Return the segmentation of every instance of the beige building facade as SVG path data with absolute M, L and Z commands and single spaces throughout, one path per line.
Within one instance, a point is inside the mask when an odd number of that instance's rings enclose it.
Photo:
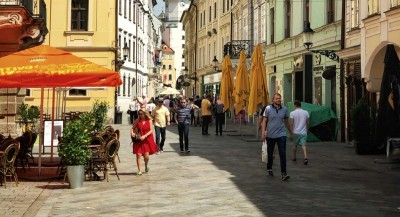
M 75 55 L 97 64 L 113 70 L 115 70 L 116 41 L 116 4 L 115 0 L 107 1 L 93 0 L 81 1 L 76 5 L 72 5 L 72 0 L 57 2 L 47 0 L 47 26 L 49 33 L 44 43 L 45 44 L 70 52 Z M 70 111 L 90 111 L 93 103 L 97 100 L 108 102 L 111 108 L 108 113 L 108 122 L 112 124 L 114 117 L 115 87 L 93 88 L 83 88 L 67 88 L 66 90 L 56 89 L 54 94 L 58 97 L 55 103 L 56 110 L 69 112 Z M 40 106 L 40 89 L 28 89 L 25 102 L 30 105 Z M 52 110 L 52 101 L 53 89 L 45 89 L 44 109 L 44 113 L 50 114 Z M 64 91 L 66 100 L 64 109 L 61 101 Z M 61 117 L 62 113 L 57 113 L 56 119 Z

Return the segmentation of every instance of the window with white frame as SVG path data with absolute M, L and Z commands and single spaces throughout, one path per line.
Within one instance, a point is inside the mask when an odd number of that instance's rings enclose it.
M 88 31 L 88 14 L 89 10 L 88 5 L 88 0 L 72 0 L 71 3 L 71 30 L 84 31 Z
M 351 11 L 350 15 L 351 17 L 350 22 L 352 30 L 354 28 L 360 27 L 359 26 L 359 0 L 351 0 Z
M 378 13 L 379 8 L 378 7 L 378 0 L 368 0 L 368 15 L 372 15 L 373 14 Z

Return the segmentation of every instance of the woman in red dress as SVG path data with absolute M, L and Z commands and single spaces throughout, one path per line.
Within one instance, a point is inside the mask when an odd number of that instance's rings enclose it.
M 138 170 L 137 174 L 138 176 L 142 175 L 141 168 L 141 156 L 143 156 L 145 164 L 145 173 L 149 172 L 148 161 L 149 163 L 149 155 L 158 152 L 158 148 L 155 142 L 153 134 L 154 126 L 152 122 L 152 119 L 149 113 L 144 109 L 142 108 L 138 110 L 138 114 L 139 118 L 134 122 L 131 131 L 131 137 L 135 137 L 139 132 L 140 136 L 139 139 L 141 141 L 133 143 L 133 153 L 136 154 L 136 159 Z

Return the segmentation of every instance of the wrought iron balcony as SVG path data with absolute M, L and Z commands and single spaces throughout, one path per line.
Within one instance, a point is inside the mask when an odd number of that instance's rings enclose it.
M 37 18 L 41 18 L 45 20 L 46 20 L 46 4 L 44 0 L 34 1 L 36 0 L 0 0 L 0 6 L 5 7 L 17 6 L 21 6 L 25 7 L 32 17 Z
M 0 56 L 6 55 L 7 53 L 42 44 L 48 32 L 46 25 L 46 4 L 44 0 L 0 0 L 0 39 L 1 43 L 0 48 L 3 52 L 0 52 Z
M 230 58 L 233 59 L 239 59 L 240 57 L 240 51 L 244 50 L 246 54 L 247 59 L 248 58 L 251 56 L 250 45 L 250 40 L 234 40 L 230 42 L 229 42 L 224 45 L 223 53 L 224 57 L 226 55 L 230 55 Z

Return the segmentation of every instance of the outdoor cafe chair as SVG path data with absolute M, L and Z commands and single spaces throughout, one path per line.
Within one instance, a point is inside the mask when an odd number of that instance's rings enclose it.
M 120 180 L 117 167 L 115 161 L 115 157 L 117 152 L 118 152 L 120 144 L 118 140 L 116 139 L 112 139 L 107 143 L 104 154 L 101 154 L 96 157 L 92 158 L 91 164 L 91 172 L 95 172 L 94 170 L 102 171 L 104 175 L 104 179 L 106 179 L 108 183 L 108 166 L 109 168 L 113 167 L 116 173 L 118 180 Z
M 121 130 L 117 129 L 112 133 L 111 137 L 112 135 L 112 138 L 116 138 L 118 141 L 120 137 L 120 131 Z M 116 156 L 118 159 L 119 163 L 121 163 L 118 153 L 118 151 Z
M 29 157 L 27 153 L 30 140 L 30 136 L 27 134 L 23 134 L 23 135 L 16 138 L 14 139 L 19 142 L 20 146 L 20 147 L 16 160 L 16 164 L 20 163 L 19 164 L 23 169 L 25 172 L 25 165 L 29 167 L 28 168 L 30 171 L 30 166 L 28 160 L 29 162 Z
M 18 141 L 12 140 L 12 143 L 8 145 L 4 152 L 2 152 L 0 159 L 0 167 L 1 183 L 5 182 L 4 183 L 5 188 L 6 186 L 6 177 L 9 176 L 11 181 L 13 177 L 17 187 L 18 185 L 18 179 L 16 171 L 14 165 L 19 149 L 20 145 Z
M 34 164 L 34 158 L 32 150 L 33 150 L 33 147 L 36 141 L 38 134 L 33 132 L 28 132 L 29 134 L 29 139 L 30 137 L 28 145 L 27 151 L 26 155 L 27 154 L 29 158 L 30 159 L 32 160 L 32 164 Z

